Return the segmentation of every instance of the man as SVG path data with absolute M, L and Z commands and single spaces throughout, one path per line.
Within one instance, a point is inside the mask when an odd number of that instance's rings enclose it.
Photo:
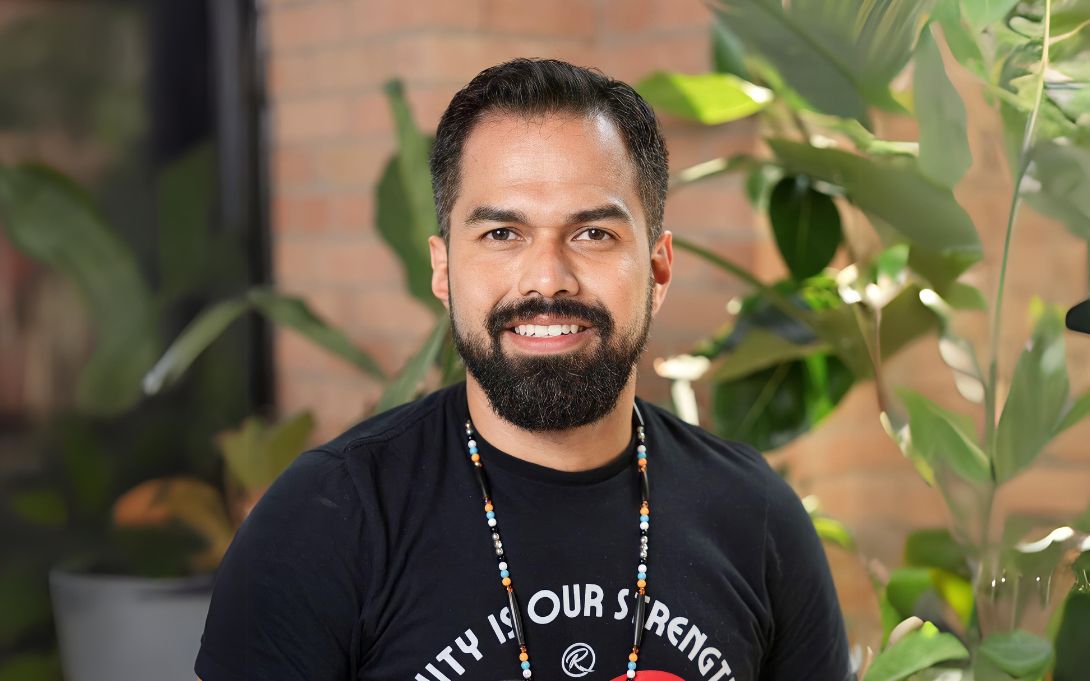
M 797 497 L 753 449 L 714 437 L 637 398 L 635 365 L 672 277 L 672 235 L 661 228 L 667 181 L 667 152 L 652 110 L 630 87 L 595 72 L 552 60 L 516 60 L 483 71 L 455 96 L 440 122 L 432 156 L 432 176 L 442 235 L 430 237 L 434 294 L 448 307 L 456 345 L 467 365 L 467 381 L 366 421 L 296 460 L 261 500 L 240 530 L 222 565 L 195 669 L 203 680 L 420 681 L 544 679 L 677 681 L 840 680 L 850 677 L 844 628 L 821 545 Z

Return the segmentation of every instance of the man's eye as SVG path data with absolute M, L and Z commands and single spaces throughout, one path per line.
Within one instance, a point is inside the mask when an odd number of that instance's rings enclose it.
M 510 228 L 497 228 L 486 233 L 486 238 L 493 240 L 502 241 L 512 240 L 513 232 Z
M 596 228 L 591 228 L 586 230 L 579 235 L 579 238 L 585 238 L 589 240 L 600 241 L 606 240 L 612 238 L 612 237 L 607 231 Z

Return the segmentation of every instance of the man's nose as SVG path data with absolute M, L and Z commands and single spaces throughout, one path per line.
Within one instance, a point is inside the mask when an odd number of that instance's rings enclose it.
M 563 240 L 542 239 L 524 252 L 519 287 L 521 295 L 539 294 L 544 297 L 549 298 L 561 295 L 573 296 L 579 293 L 579 285 L 572 266 L 571 257 Z

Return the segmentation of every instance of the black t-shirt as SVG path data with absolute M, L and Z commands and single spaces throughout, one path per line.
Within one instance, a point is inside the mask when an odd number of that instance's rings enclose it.
M 502 681 L 523 678 L 494 548 L 465 441 L 466 398 L 464 382 L 358 424 L 333 441 L 301 455 L 270 488 L 241 527 L 220 568 L 195 669 L 203 681 L 452 681 L 459 679 Z M 638 399 L 646 423 L 651 508 L 646 619 L 638 681 L 841 681 L 850 677 L 845 630 L 822 546 L 797 496 L 754 449 L 720 439 Z M 535 679 L 607 681 L 624 678 L 633 635 L 633 595 L 639 556 L 639 486 L 632 445 L 600 468 L 578 472 L 558 471 L 509 456 L 477 437 L 490 482 L 509 568 L 521 605 Z

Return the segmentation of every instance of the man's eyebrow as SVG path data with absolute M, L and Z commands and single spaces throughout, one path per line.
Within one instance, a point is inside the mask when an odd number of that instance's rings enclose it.
M 620 206 L 615 204 L 606 204 L 598 207 L 573 213 L 568 218 L 569 223 L 581 223 L 594 222 L 608 220 L 619 220 L 627 223 L 631 225 L 633 220 L 629 212 Z
M 470 225 L 483 222 L 499 222 L 523 224 L 527 224 L 528 220 L 522 212 L 516 210 L 506 209 L 486 205 L 475 207 L 466 220 L 465 224 Z
M 500 208 L 495 206 L 478 206 L 471 211 L 465 222 L 466 226 L 484 222 L 494 222 L 518 224 L 524 225 L 530 223 L 525 214 L 517 210 Z M 615 204 L 606 204 L 573 213 L 568 216 L 568 224 L 578 224 L 608 220 L 619 220 L 632 225 L 633 220 L 630 214 L 622 207 Z

